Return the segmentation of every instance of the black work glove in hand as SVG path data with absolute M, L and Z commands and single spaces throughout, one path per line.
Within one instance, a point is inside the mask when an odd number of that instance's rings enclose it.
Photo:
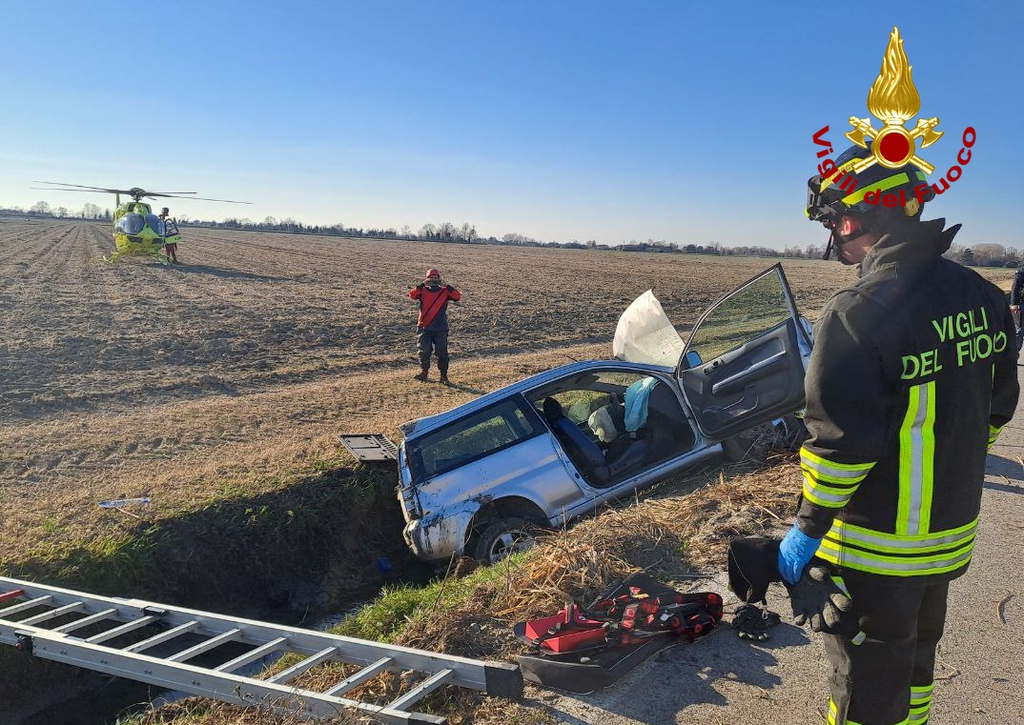
M 767 640 L 770 635 L 769 628 L 780 623 L 780 616 L 776 613 L 752 604 L 744 604 L 737 609 L 730 625 L 737 630 L 738 637 L 759 641 Z
M 796 585 L 788 587 L 794 616 L 794 623 L 801 626 L 809 622 L 812 631 L 840 634 L 840 618 L 842 614 L 850 611 L 854 605 L 852 599 L 833 582 L 830 571 L 824 566 L 811 564 Z

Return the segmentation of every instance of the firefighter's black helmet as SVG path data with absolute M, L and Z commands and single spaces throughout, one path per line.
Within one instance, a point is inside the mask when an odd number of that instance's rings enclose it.
M 842 215 L 866 214 L 879 210 L 881 205 L 867 203 L 864 196 L 870 191 L 898 195 L 902 189 L 907 203 L 902 212 L 908 217 L 919 217 L 924 202 L 930 201 L 935 195 L 924 173 L 911 163 L 894 170 L 877 162 L 856 174 L 852 172 L 852 167 L 857 161 L 872 156 L 871 141 L 867 141 L 867 149 L 856 145 L 846 150 L 835 159 L 835 166 L 840 170 L 828 179 L 819 174 L 808 179 L 808 193 L 805 213 L 809 220 L 821 222 L 828 228 Z M 921 185 L 927 187 L 918 198 L 915 189 Z

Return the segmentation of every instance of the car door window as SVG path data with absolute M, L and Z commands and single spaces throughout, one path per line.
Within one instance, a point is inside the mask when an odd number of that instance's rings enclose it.
M 779 416 L 796 411 L 803 405 L 803 365 L 801 336 L 805 334 L 781 265 L 775 265 L 742 285 L 717 303 L 698 321 L 687 342 L 677 373 L 682 390 L 701 430 L 710 440 L 719 441 Z
M 423 437 L 411 457 L 411 461 L 422 473 L 423 477 L 430 478 L 461 466 L 543 432 L 543 428 L 535 416 L 529 416 L 515 400 L 507 400 L 471 415 L 436 432 Z
M 713 360 L 755 338 L 786 323 L 792 315 L 789 300 L 778 276 L 769 274 L 756 279 L 748 286 L 722 301 L 703 318 L 687 343 L 686 350 L 698 353 L 702 361 Z

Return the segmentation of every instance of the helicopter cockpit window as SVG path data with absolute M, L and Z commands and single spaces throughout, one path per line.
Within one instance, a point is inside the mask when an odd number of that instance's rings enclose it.
M 145 219 L 142 215 L 134 213 L 127 213 L 120 218 L 117 223 L 117 230 L 126 234 L 135 235 L 141 232 L 146 223 Z
M 146 224 L 160 236 L 165 236 L 164 227 L 164 222 L 157 216 L 153 214 L 146 215 Z

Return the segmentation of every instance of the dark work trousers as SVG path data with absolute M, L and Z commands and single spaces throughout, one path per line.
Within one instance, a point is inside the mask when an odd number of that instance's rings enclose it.
M 928 722 L 932 692 L 936 649 L 943 632 L 949 582 L 930 585 L 883 586 L 846 580 L 866 640 L 855 646 L 848 637 L 823 634 L 825 650 L 832 667 L 828 725 L 923 725 Z
M 446 377 L 449 363 L 448 344 L 448 332 L 447 328 L 434 330 L 427 328 L 419 328 L 417 343 L 421 368 L 425 372 L 429 370 L 432 351 L 436 354 L 439 372 Z

